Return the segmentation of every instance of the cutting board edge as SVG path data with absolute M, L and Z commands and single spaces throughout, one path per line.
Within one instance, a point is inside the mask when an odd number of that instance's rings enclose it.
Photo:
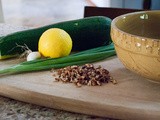
M 0 95 L 13 99 L 24 102 L 42 106 L 51 108 L 63 110 L 78 113 L 85 114 L 103 117 L 108 117 L 117 119 L 121 118 L 122 119 L 147 119 L 153 119 L 158 120 L 160 117 L 160 110 L 158 111 L 146 111 L 147 114 L 145 114 L 141 113 L 142 110 L 135 109 L 129 108 L 123 106 L 105 105 L 101 105 L 97 103 L 88 103 L 88 106 L 84 105 L 85 101 L 76 100 L 72 100 L 69 98 L 65 98 L 57 96 L 53 96 L 35 92 L 33 91 L 26 91 L 22 89 L 17 88 L 13 86 L 8 87 L 8 89 L 5 88 L 7 88 L 6 85 L 1 85 L 0 88 Z M 72 101 L 74 103 L 69 103 Z M 30 94 L 28 97 L 28 93 Z M 88 109 L 92 109 L 92 111 L 90 110 Z M 6 90 L 5 91 L 5 92 L 2 91 Z M 97 108 L 99 109 L 94 109 Z M 41 97 L 42 96 L 44 97 Z

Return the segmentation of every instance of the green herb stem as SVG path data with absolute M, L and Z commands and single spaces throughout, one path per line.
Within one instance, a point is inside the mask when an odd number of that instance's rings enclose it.
M 106 48 L 106 46 L 96 48 L 88 50 L 73 54 L 70 55 L 65 57 L 55 59 L 51 58 L 49 58 L 37 60 L 27 62 L 23 62 L 19 64 L 15 65 L 5 69 L 0 70 L 0 75 L 12 74 L 26 72 L 38 71 L 51 69 L 54 68 L 60 68 L 73 65 L 81 65 L 83 64 L 95 62 L 115 55 L 116 53 L 113 46 L 112 45 Z

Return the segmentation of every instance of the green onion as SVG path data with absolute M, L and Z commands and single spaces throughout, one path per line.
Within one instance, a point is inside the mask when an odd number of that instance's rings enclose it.
M 90 63 L 105 59 L 112 56 L 116 54 L 113 44 L 109 44 L 111 45 L 99 47 L 91 49 L 76 53 L 70 55 L 65 57 L 53 59 L 54 58 L 48 58 L 36 60 L 23 62 L 19 64 L 15 65 L 5 69 L 0 70 L 0 75 L 12 74 L 26 72 L 38 71 L 51 69 L 54 68 L 56 68 L 55 69 L 64 67 L 74 65 L 82 65 L 88 63 Z

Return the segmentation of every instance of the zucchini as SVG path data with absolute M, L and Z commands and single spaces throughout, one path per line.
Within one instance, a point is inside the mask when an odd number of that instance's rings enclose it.
M 16 47 L 17 44 L 20 45 L 24 46 L 26 44 L 30 50 L 31 49 L 33 51 L 37 51 L 38 49 L 38 43 L 39 39 L 43 32 L 50 28 L 60 28 L 68 32 L 71 37 L 73 42 L 73 46 L 72 51 L 77 51 L 89 49 L 97 47 L 104 45 L 108 45 L 111 41 L 110 32 L 111 23 L 111 19 L 107 17 L 99 16 L 95 16 L 93 17 L 88 17 L 80 19 L 75 20 L 67 21 L 62 22 L 41 27 L 37 28 L 20 31 L 9 34 L 0 38 L 0 59 L 4 59 L 14 57 L 25 51 L 20 48 L 21 47 Z

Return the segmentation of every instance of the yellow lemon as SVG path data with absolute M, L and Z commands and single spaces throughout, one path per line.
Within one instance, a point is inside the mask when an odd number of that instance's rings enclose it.
M 57 28 L 53 28 L 46 30 L 41 36 L 39 40 L 38 47 L 38 51 L 45 57 L 57 58 L 66 56 L 70 54 L 72 47 L 72 40 L 69 34 L 65 31 L 61 29 Z

